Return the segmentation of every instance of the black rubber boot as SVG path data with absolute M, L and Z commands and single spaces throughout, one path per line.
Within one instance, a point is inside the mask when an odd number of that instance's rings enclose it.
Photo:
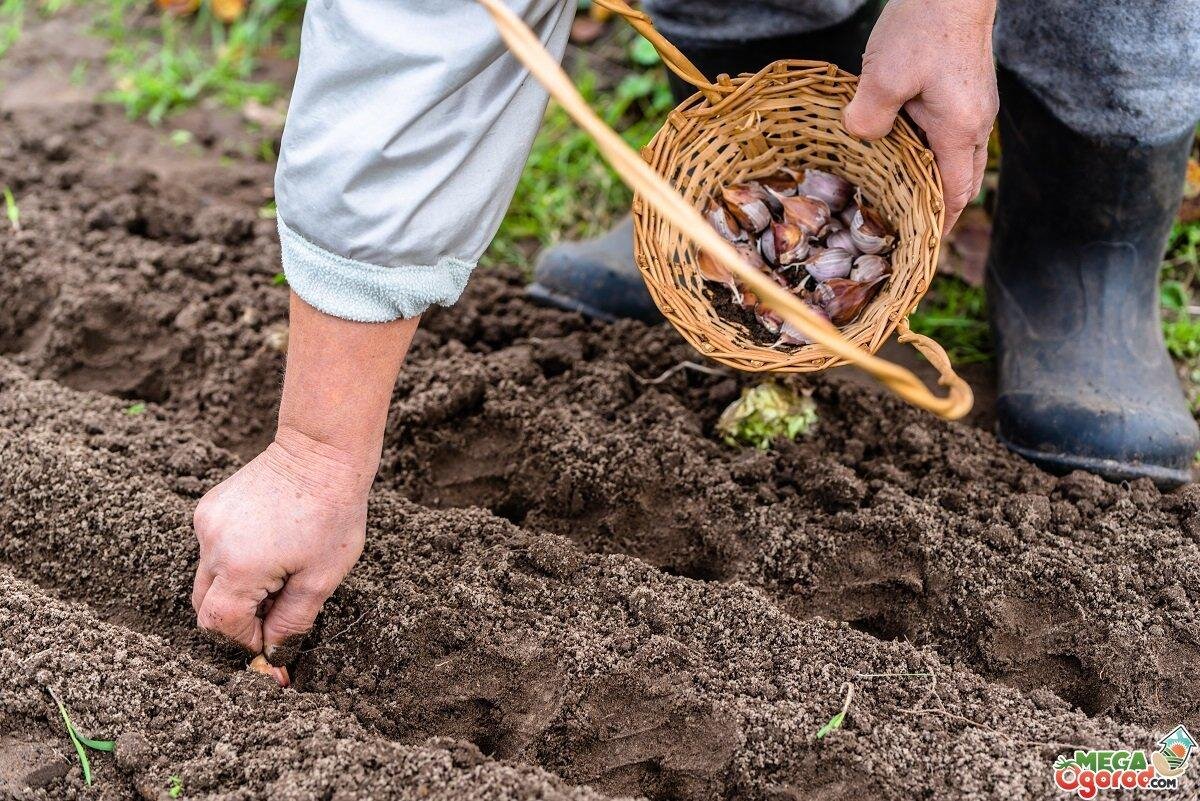
M 612 231 L 598 238 L 578 243 L 563 243 L 546 250 L 539 259 L 528 292 L 533 299 L 603 320 L 630 318 L 651 322 L 663 319 L 651 299 L 633 259 L 632 220 L 626 216 Z M 676 41 L 676 45 L 711 79 L 722 73 L 736 75 L 745 72 L 755 72 L 773 61 L 787 58 L 831 61 L 852 72 L 860 72 L 863 49 L 880 8 L 878 0 L 869 0 L 857 13 L 839 25 L 805 34 L 734 42 Z M 672 76 L 672 87 L 678 103 L 696 91 Z M 736 12 L 736 4 L 730 4 L 731 11 Z
M 999 189 L 986 284 L 998 355 L 997 425 L 1000 438 L 1011 450 L 1056 473 L 1080 468 L 1114 480 L 1148 477 L 1164 487 L 1187 482 L 1200 439 L 1163 341 L 1158 298 L 1158 277 L 1167 236 L 1179 206 L 1192 130 L 1172 141 L 1154 145 L 1089 138 L 1066 127 L 1010 73 L 1000 70 L 1002 151 Z

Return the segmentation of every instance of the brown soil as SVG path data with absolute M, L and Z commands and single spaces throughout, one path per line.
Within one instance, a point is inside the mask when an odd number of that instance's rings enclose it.
M 278 388 L 287 291 L 272 284 L 278 260 L 272 224 L 256 217 L 270 184 L 270 167 L 246 162 L 219 170 L 211 153 L 183 153 L 113 110 L 70 101 L 50 107 L 9 108 L 0 127 L 0 178 L 19 198 L 23 230 L 0 233 L 0 798 L 165 798 L 176 775 L 186 798 L 596 798 L 643 795 L 655 799 L 1041 799 L 1053 797 L 1052 759 L 1075 745 L 1146 748 L 1177 722 L 1200 729 L 1200 703 L 1191 690 L 1200 656 L 1200 489 L 1162 495 L 1149 483 L 1115 486 L 1081 473 L 1054 479 L 1006 453 L 985 430 L 935 420 L 857 383 L 825 376 L 808 380 L 822 418 L 812 438 L 765 453 L 727 448 L 711 433 L 716 416 L 750 379 L 685 370 L 651 381 L 693 354 L 668 327 L 604 325 L 527 304 L 514 271 L 477 275 L 460 305 L 428 315 L 396 391 L 364 556 L 292 663 L 292 691 L 242 670 L 245 659 L 196 635 L 188 598 L 196 550 L 190 524 L 194 500 L 269 438 Z M 46 686 L 57 688 L 85 734 L 117 739 L 116 753 L 94 755 L 96 786 L 87 791 Z M 852 686 L 855 693 L 843 728 L 816 738 Z M 1200 798 L 1190 776 L 1178 798 Z

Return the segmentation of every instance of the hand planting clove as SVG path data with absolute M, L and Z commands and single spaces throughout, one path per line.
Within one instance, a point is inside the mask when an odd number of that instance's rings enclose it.
M 772 277 L 781 286 L 804 300 L 809 307 L 839 327 L 856 321 L 892 275 L 891 253 L 898 237 L 880 213 L 869 206 L 858 189 L 842 177 L 824 170 L 783 168 L 765 177 L 724 187 L 705 200 L 703 212 L 710 225 L 736 249 L 746 264 Z M 735 306 L 749 313 L 767 333 L 778 338 L 771 345 L 776 348 L 804 346 L 811 342 L 804 334 L 767 307 L 707 254 L 699 253 L 700 273 L 706 281 L 725 286 Z

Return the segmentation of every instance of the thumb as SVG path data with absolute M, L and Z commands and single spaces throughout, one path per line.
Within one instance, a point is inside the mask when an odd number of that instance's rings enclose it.
M 890 80 L 880 77 L 878 68 L 872 69 L 865 67 L 854 97 L 843 111 L 843 123 L 848 133 L 861 139 L 874 140 L 886 136 L 891 130 L 900 109 L 912 96 L 898 89 Z
M 302 572 L 291 576 L 274 598 L 263 622 L 263 653 L 272 665 L 281 666 L 293 661 L 305 636 L 312 628 L 316 617 L 325 601 L 334 589 Z

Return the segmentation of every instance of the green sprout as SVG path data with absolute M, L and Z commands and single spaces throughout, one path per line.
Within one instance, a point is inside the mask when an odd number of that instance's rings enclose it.
M 3 192 L 6 214 L 9 221 L 14 231 L 20 231 L 20 212 L 13 193 L 9 187 L 5 185 Z
M 137 416 L 143 414 L 147 408 L 146 402 L 139 401 L 132 404 L 125 409 L 124 413 L 129 416 Z
M 181 777 L 177 775 L 173 775 L 169 777 L 169 784 L 168 795 L 172 798 L 178 798 L 182 795 L 184 788 L 183 781 Z
M 271 200 L 259 208 L 258 213 L 258 218 L 266 220 L 273 220 L 277 218 L 277 206 L 275 200 Z
M 810 431 L 818 419 L 815 403 L 806 395 L 802 395 L 773 382 L 766 382 L 755 387 L 743 390 L 742 396 L 727 407 L 718 420 L 716 430 L 728 445 L 751 445 L 761 450 L 767 450 L 775 438 L 784 437 L 791 440 Z
M 285 274 L 281 272 L 274 274 L 272 280 L 272 284 L 276 286 L 284 286 L 288 284 L 288 282 Z
M 54 689 L 46 687 L 57 706 L 63 721 L 80 761 L 85 782 L 88 786 L 92 785 L 91 765 L 87 755 L 87 748 L 99 751 L 110 752 L 114 750 L 114 742 L 109 740 L 93 740 L 86 737 L 79 732 L 72 722 L 65 705 Z
M 854 695 L 854 686 L 851 684 L 847 684 L 847 693 L 841 710 L 827 721 L 816 733 L 816 739 L 822 739 L 833 731 L 840 729 L 844 722 L 850 705 Z

